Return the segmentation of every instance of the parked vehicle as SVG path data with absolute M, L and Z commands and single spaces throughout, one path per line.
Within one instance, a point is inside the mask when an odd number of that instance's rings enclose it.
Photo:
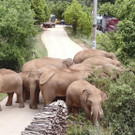
M 50 28 L 55 27 L 56 21 L 56 16 L 53 14 L 51 14 L 50 17 L 49 22 L 44 22 L 43 25 L 44 28 Z
M 97 29 L 101 31 L 102 29 L 102 20 L 103 16 L 101 15 L 97 15 Z
M 107 16 L 103 16 L 100 22 L 98 23 L 97 24 L 97 29 L 102 31 L 104 34 L 107 30 L 108 32 L 112 31 L 116 32 L 117 30 L 117 25 L 119 21 L 118 19 L 113 17 Z

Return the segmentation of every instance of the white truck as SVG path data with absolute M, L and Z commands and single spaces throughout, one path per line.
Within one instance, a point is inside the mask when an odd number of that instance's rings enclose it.
M 52 15 L 51 13 L 50 18 L 48 22 L 44 22 L 43 25 L 44 28 L 50 28 L 55 27 L 56 21 L 56 17 L 53 13 Z

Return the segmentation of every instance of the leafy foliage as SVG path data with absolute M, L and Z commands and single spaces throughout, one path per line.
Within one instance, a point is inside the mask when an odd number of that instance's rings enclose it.
M 86 7 L 82 8 L 82 7 L 78 2 L 77 0 L 73 0 L 70 6 L 68 7 L 67 8 L 64 14 L 66 22 L 72 25 L 73 27 L 73 31 L 76 35 L 77 30 L 83 34 L 89 36 L 92 30 L 92 16 L 90 12 L 88 11 L 92 11 L 90 9 Z
M 92 31 L 92 18 L 93 20 L 91 12 L 91 8 L 83 7 L 82 10 L 83 12 L 81 16 L 78 21 L 78 31 L 83 34 L 89 37 Z
M 70 6 L 68 7 L 67 8 L 64 14 L 66 22 L 72 25 L 73 26 L 73 30 L 76 35 L 76 33 L 78 25 L 78 21 L 82 15 L 83 13 L 81 7 L 81 6 L 78 2 L 77 0 L 73 0 Z
M 55 3 L 51 1 L 51 2 L 48 0 L 47 2 L 50 10 L 52 14 L 55 14 L 58 19 L 62 19 L 65 17 L 63 15 L 66 9 L 70 4 L 69 2 L 65 1 L 60 1 L 56 2 L 56 5 Z
M 112 132 L 115 135 L 130 135 L 135 133 L 135 124 L 134 126 L 135 121 L 135 117 L 134 113 L 135 109 L 134 102 L 135 104 L 135 85 L 134 80 L 135 82 L 135 76 L 133 72 L 126 72 L 122 73 L 119 77 L 114 79 L 113 77 L 108 78 L 101 76 L 101 72 L 97 72 L 97 73 L 92 76 L 94 77 L 89 78 L 89 82 L 93 84 L 97 87 L 102 90 L 106 90 L 109 96 L 109 97 L 108 101 L 105 102 L 103 108 L 105 114 L 101 124 L 106 128 L 112 127 L 111 128 L 113 129 Z
M 121 0 L 116 0 L 115 4 L 113 5 L 112 5 L 109 3 L 103 4 L 101 7 L 100 11 L 101 13 L 105 12 L 106 13 L 108 11 L 106 7 L 110 7 L 110 14 L 119 19 L 120 19 L 120 21 L 118 25 L 118 29 L 117 33 L 113 33 L 107 34 L 105 35 L 108 36 L 108 40 L 111 43 L 111 49 L 114 52 L 116 52 L 116 54 L 119 58 L 124 64 L 128 64 L 129 60 L 130 59 L 134 58 L 135 54 L 134 52 L 135 46 L 134 38 L 135 36 L 135 15 L 134 10 L 135 12 L 135 7 L 134 0 L 127 0 L 119 1 Z M 108 48 L 107 46 L 110 46 L 110 45 L 106 44 L 106 40 L 104 43 L 104 45 Z M 102 40 L 100 37 L 102 44 L 103 44 Z M 125 6 L 120 6 L 123 5 Z
M 80 115 L 79 113 L 78 117 L 74 117 L 71 113 L 71 115 L 69 115 L 69 121 L 68 121 L 70 125 L 68 128 L 67 133 L 69 135 L 111 135 L 109 134 L 110 130 L 109 132 L 105 132 L 104 130 L 100 125 L 94 126 L 92 124 L 89 120 L 86 119 L 85 113 L 81 110 Z
M 31 9 L 30 4 L 28 0 L 17 0 L 19 1 L 13 0 L 4 0 L 0 2 L 0 26 L 0 68 L 4 67 L 6 68 L 10 68 L 15 70 L 19 70 L 24 62 L 24 61 L 29 59 L 31 54 L 29 50 L 32 50 L 29 48 L 33 47 L 28 44 L 28 38 L 36 34 L 36 30 L 34 26 L 33 13 Z
M 48 21 L 50 17 L 50 12 L 48 6 L 49 5 L 47 5 L 45 0 L 30 0 L 31 2 L 31 7 L 34 11 L 35 13 L 35 17 L 36 23 L 40 24 L 40 23 Z
M 105 3 L 100 7 L 100 8 L 98 12 L 101 14 L 103 14 L 108 15 L 108 11 L 110 11 L 114 8 L 112 7 L 113 5 L 109 2 Z M 111 11 L 110 13 L 112 13 Z

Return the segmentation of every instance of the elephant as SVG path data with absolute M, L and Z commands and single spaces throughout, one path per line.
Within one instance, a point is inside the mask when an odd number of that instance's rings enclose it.
M 56 67 L 48 65 L 41 67 L 37 69 L 34 69 L 30 72 L 22 72 L 18 74 L 22 77 L 23 82 L 23 86 L 24 98 L 24 102 L 26 99 L 26 95 L 29 90 L 30 94 L 30 102 L 29 107 L 32 109 L 37 109 L 37 102 L 39 102 L 39 91 L 40 93 L 39 84 L 39 79 L 42 74 L 43 73 L 47 73 L 51 71 L 53 68 L 53 70 L 57 69 Z
M 19 102 L 20 103 L 19 108 L 23 108 L 24 106 L 23 99 L 22 94 L 23 96 L 23 90 L 22 88 L 23 86 L 21 77 L 14 71 L 9 69 L 2 68 L 1 70 L 0 68 L 0 93 L 7 93 L 8 95 L 8 100 L 6 104 L 6 106 L 11 106 L 12 104 L 12 100 L 14 92 L 17 94 Z
M 103 116 L 104 115 L 101 104 L 103 102 L 108 99 L 108 97 L 107 93 L 100 90 L 93 85 L 88 82 L 84 80 L 77 80 L 70 84 L 68 88 L 67 87 L 66 98 L 66 103 L 68 110 L 69 113 L 71 110 L 72 109 L 74 115 L 75 115 L 76 117 L 79 112 L 79 108 L 81 108 L 85 111 L 87 119 L 91 120 L 94 123 L 92 124 L 96 124 L 98 120 L 100 120 Z
M 61 69 L 53 70 L 46 74 L 43 73 L 40 78 L 39 83 L 40 90 L 41 90 L 45 105 L 52 103 L 56 97 L 65 97 L 66 95 L 66 90 L 70 84 L 74 81 L 81 79 L 85 79 L 89 76 L 90 76 L 91 73 L 87 71 L 83 71 L 72 69 L 65 68 Z
M 74 56 L 73 60 L 75 63 L 76 64 L 83 62 L 84 60 L 91 57 L 100 56 L 112 59 L 113 60 L 117 60 L 117 59 L 114 53 L 108 52 L 102 50 L 94 49 L 85 49 L 87 50 L 83 50 L 79 52 Z
M 86 59 L 81 63 L 85 64 L 89 64 L 93 66 L 103 66 L 107 64 L 109 64 L 113 65 L 122 69 L 123 68 L 120 62 L 115 60 L 112 60 L 112 59 L 100 56 L 95 56 L 97 57 L 91 57 Z
M 80 63 L 79 64 L 75 64 L 69 67 L 71 69 L 75 69 L 85 71 L 91 71 L 92 70 L 92 66 L 90 64 Z
M 63 59 L 58 58 L 44 57 L 45 58 L 40 58 L 29 61 L 23 65 L 22 72 L 27 71 L 32 71 L 34 69 L 39 68 L 43 66 L 48 65 L 54 66 L 58 68 L 67 68 L 74 64 L 73 60 L 71 58 Z

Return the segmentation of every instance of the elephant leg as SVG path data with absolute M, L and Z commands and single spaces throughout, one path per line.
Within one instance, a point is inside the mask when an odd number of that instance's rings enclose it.
M 16 92 L 19 103 L 19 108 L 23 108 L 24 107 L 23 98 L 23 90 L 21 86 L 18 86 L 18 88 Z
M 26 100 L 29 100 L 30 98 L 30 91 L 29 90 L 25 90 L 26 92 L 25 93 L 26 95 L 25 96 Z
M 8 93 L 8 99 L 6 105 L 7 106 L 11 106 L 12 104 L 12 100 L 14 92 L 10 93 Z
M 35 92 L 35 99 L 38 104 L 39 102 L 39 97 L 40 89 L 38 87 Z
M 68 114 L 71 110 L 72 108 L 72 102 L 70 98 L 66 98 L 66 103 L 68 111 Z
M 19 103 L 19 97 L 17 96 L 16 104 L 17 103 Z
M 92 119 L 91 110 L 86 107 L 84 108 L 87 119 L 92 121 Z
M 32 109 L 37 109 L 37 102 L 36 99 L 37 101 L 35 94 L 36 96 L 36 85 L 35 84 L 31 84 L 30 87 L 30 102 L 29 107 Z
M 35 90 L 34 99 L 32 103 L 32 108 L 30 109 L 37 109 L 38 107 L 37 108 L 37 103 L 39 103 L 39 94 L 40 90 L 38 89 Z
M 29 90 L 23 89 L 23 99 L 24 103 L 25 101 L 30 99 L 30 94 Z
M 47 105 L 53 102 L 53 101 L 56 97 L 55 92 L 52 91 L 54 90 L 49 89 L 48 91 L 44 90 L 42 91 L 42 95 L 44 100 L 44 104 Z
M 76 117 L 78 116 L 79 112 L 79 108 L 74 106 L 72 108 L 73 115 Z

